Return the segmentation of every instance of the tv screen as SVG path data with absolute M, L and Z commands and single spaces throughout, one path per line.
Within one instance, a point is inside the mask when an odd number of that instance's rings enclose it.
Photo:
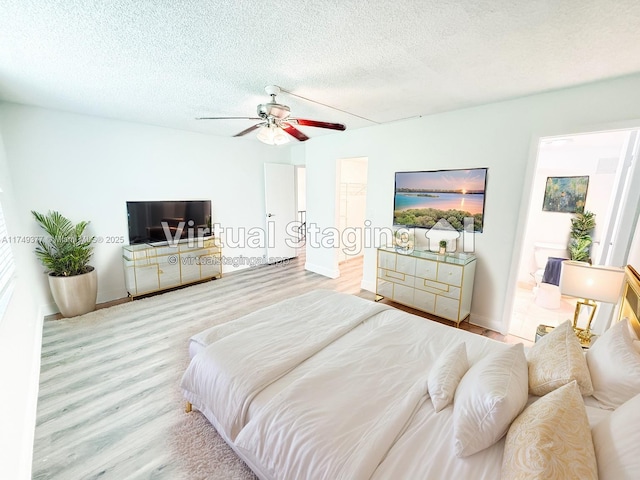
M 166 242 L 175 240 L 211 236 L 211 201 L 206 199 L 201 201 L 130 201 L 126 203 L 128 220 L 129 238 L 131 244 Z
M 394 225 L 413 227 L 433 228 L 439 222 L 437 228 L 448 227 L 446 221 L 457 231 L 464 230 L 464 217 L 472 217 L 475 231 L 481 233 L 483 226 L 484 204 L 487 172 L 487 168 L 404 172 L 396 172 L 395 179 L 394 214 L 393 221 Z

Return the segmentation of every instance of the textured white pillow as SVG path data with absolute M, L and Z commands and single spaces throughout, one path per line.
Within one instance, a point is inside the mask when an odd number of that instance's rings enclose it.
M 588 420 L 582 397 L 576 382 L 572 382 L 553 391 L 530 405 L 513 421 L 507 434 L 504 451 L 501 478 L 505 480 L 522 479 L 532 480 L 597 479 L 598 468 Z M 602 476 L 603 479 L 616 479 L 621 478 L 614 476 Z
M 586 357 L 594 390 L 593 395 L 604 408 L 615 409 L 640 392 L 640 355 L 634 348 L 626 321 L 621 321 L 609 328 L 594 344 L 588 351 Z
M 522 344 L 517 344 L 490 355 L 475 363 L 463 377 L 455 393 L 453 417 L 454 435 L 454 451 L 457 457 L 469 456 L 492 445 L 505 435 L 511 423 L 524 408 L 528 398 L 528 381 L 527 362 Z
M 529 390 L 531 394 L 541 396 L 569 383 L 573 380 L 577 381 L 581 394 L 587 396 L 593 394 L 593 389 L 590 374 L 582 348 L 570 321 L 566 321 L 538 341 L 529 351 L 528 356 Z
M 461 379 L 469 368 L 465 343 L 463 342 L 446 351 L 441 354 L 435 363 L 429 374 L 428 381 L 428 392 L 436 412 L 440 411 L 452 402 L 457 387 Z
M 599 474 L 600 479 L 631 480 L 640 479 L 640 456 L 638 452 L 638 444 L 640 440 L 640 393 L 623 404 L 608 417 L 597 424 L 592 430 L 592 434 Z

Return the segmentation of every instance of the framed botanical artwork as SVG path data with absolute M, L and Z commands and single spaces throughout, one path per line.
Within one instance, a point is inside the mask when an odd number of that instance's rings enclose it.
M 571 176 L 569 177 L 548 177 L 546 183 L 543 205 L 543 211 L 553 212 L 574 213 L 583 212 L 585 204 L 589 180 L 589 176 Z

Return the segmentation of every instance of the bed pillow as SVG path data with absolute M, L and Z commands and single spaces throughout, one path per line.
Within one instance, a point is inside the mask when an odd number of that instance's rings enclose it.
M 593 395 L 604 408 L 615 409 L 636 395 L 640 392 L 640 354 L 635 350 L 626 321 L 620 321 L 607 330 L 594 344 L 587 352 L 586 357 L 594 390 Z
M 608 417 L 597 424 L 592 430 L 592 434 L 598 468 L 599 478 L 604 479 L 628 480 L 640 478 L 640 455 L 638 455 L 638 427 L 640 423 L 640 393 L 626 402 L 613 412 Z
M 529 392 L 534 395 L 542 396 L 576 379 L 581 394 L 587 396 L 593 394 L 593 389 L 590 375 L 584 353 L 570 321 L 566 321 L 541 338 L 530 350 L 528 354 L 528 366 Z
M 456 389 L 461 379 L 469 368 L 466 350 L 466 344 L 462 342 L 441 354 L 435 363 L 429 374 L 428 381 L 428 392 L 436 412 L 440 411 L 450 404 L 453 400 Z
M 597 480 L 598 468 L 588 419 L 581 394 L 576 381 L 572 381 L 539 399 L 526 408 L 513 422 L 508 431 L 504 449 L 501 479 L 519 479 L 538 480 L 579 478 Z M 613 476 L 602 476 L 601 478 L 620 478 Z
M 528 399 L 528 381 L 527 362 L 522 344 L 517 344 L 485 357 L 473 365 L 463 377 L 456 391 L 453 412 L 454 440 L 454 453 L 459 457 L 469 456 L 492 445 L 505 435 L 511 423 L 523 409 Z

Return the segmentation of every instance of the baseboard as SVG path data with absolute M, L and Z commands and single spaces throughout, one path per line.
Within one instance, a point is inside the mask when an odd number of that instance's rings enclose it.
M 371 281 L 365 280 L 363 279 L 361 283 L 361 288 L 370 292 L 375 293 L 376 289 L 376 283 L 375 281 Z
M 120 290 L 122 289 L 114 290 L 116 289 L 105 292 L 98 292 L 98 294 L 96 302 L 97 304 L 106 303 L 116 300 L 119 300 L 128 296 L 127 290 Z
M 96 305 L 117 301 L 128 297 L 126 290 L 115 289 L 105 292 L 98 292 L 96 301 Z M 49 303 L 44 305 L 40 306 L 40 310 L 43 316 L 43 318 L 52 315 L 61 313 L 59 307 L 54 303 Z
M 500 333 L 504 335 L 507 333 L 501 332 L 502 328 L 502 323 L 500 320 L 496 320 L 489 317 L 484 316 L 471 313 L 469 323 L 478 326 Z
M 54 303 L 48 303 L 43 305 L 39 306 L 40 313 L 45 317 L 51 315 L 59 313 L 60 311 L 56 304 Z
M 306 261 L 305 266 L 305 270 L 307 270 L 331 278 L 337 278 L 340 276 L 340 272 L 338 268 L 333 269 L 329 269 L 324 267 L 312 264 Z

